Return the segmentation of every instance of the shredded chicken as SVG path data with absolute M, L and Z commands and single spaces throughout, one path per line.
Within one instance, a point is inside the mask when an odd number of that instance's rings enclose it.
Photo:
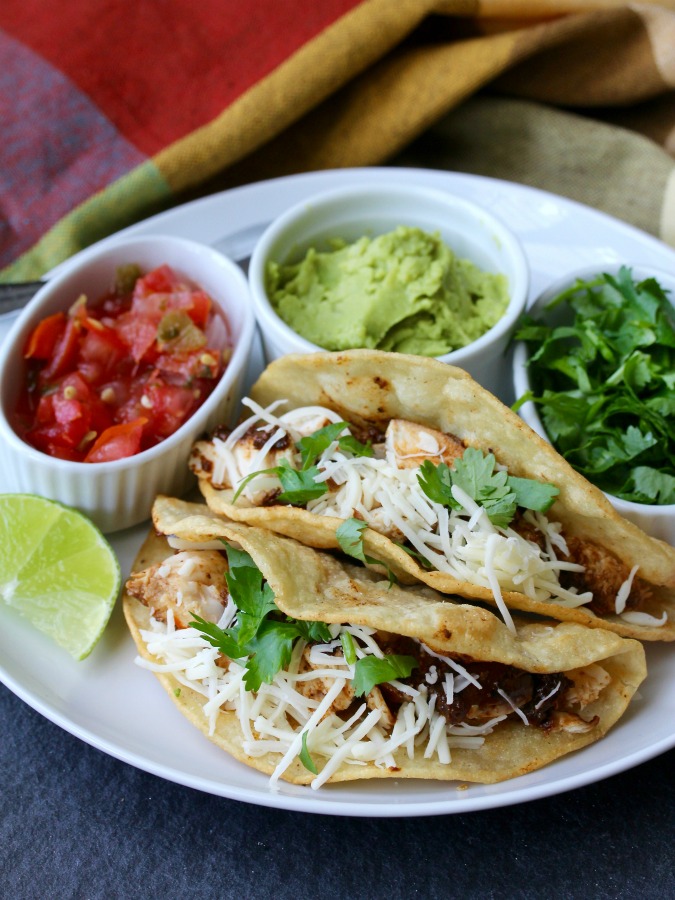
M 580 592 L 589 591 L 593 592 L 593 600 L 587 607 L 599 616 L 614 614 L 617 593 L 630 574 L 629 567 L 605 548 L 576 537 L 567 537 L 570 560 L 584 567 L 584 571 L 579 573 L 571 572 L 561 573 L 561 582 L 566 587 L 575 586 Z M 635 577 L 625 609 L 640 610 L 652 595 L 651 588 L 640 577 Z
M 596 716 L 587 722 L 577 714 L 567 711 L 556 710 L 552 712 L 547 724 L 546 730 L 552 733 L 559 732 L 565 732 L 575 734 L 583 734 L 592 731 L 597 725 L 600 717 Z
M 573 683 L 567 691 L 565 697 L 567 704 L 583 709 L 598 699 L 603 689 L 609 685 L 611 678 L 608 672 L 597 664 L 592 664 L 585 667 L 568 671 L 566 675 Z

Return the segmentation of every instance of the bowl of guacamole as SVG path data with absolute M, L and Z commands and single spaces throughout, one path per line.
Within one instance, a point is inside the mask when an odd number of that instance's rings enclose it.
M 287 211 L 268 227 L 254 251 L 249 268 L 249 283 L 268 361 L 286 353 L 367 348 L 434 357 L 462 367 L 493 392 L 504 381 L 503 355 L 513 327 L 524 308 L 528 289 L 528 268 L 522 248 L 513 234 L 489 212 L 466 200 L 438 190 L 406 185 L 385 185 L 340 188 L 306 200 Z

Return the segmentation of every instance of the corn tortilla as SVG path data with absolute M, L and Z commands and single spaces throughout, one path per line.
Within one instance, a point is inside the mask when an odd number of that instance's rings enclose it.
M 366 350 L 348 352 L 289 355 L 270 363 L 249 394 L 262 408 L 281 398 L 288 401 L 283 411 L 316 404 L 334 409 L 347 422 L 361 427 L 372 424 L 385 426 L 393 418 L 404 419 L 457 436 L 465 445 L 492 452 L 511 475 L 554 483 L 561 491 L 548 516 L 562 523 L 566 533 L 606 548 L 630 568 L 638 564 L 640 577 L 654 589 L 643 611 L 657 618 L 666 610 L 669 620 L 662 626 L 632 624 L 615 615 L 599 616 L 585 607 L 569 608 L 556 603 L 534 600 L 516 591 L 503 591 L 503 600 L 509 608 L 613 631 L 619 635 L 647 640 L 675 641 L 675 548 L 648 535 L 618 514 L 604 494 L 571 468 L 567 462 L 512 411 L 460 369 L 432 359 Z M 301 508 L 283 505 L 253 507 L 240 497 L 234 505 L 232 489 L 215 489 L 205 477 L 200 477 L 200 488 L 209 507 L 231 519 L 269 529 L 320 549 L 338 549 L 336 531 L 344 519 L 316 515 Z M 492 590 L 435 570 L 426 570 L 393 541 L 369 528 L 364 533 L 364 551 L 389 566 L 401 580 L 418 580 L 443 593 L 456 594 L 494 604 Z
M 425 587 L 391 586 L 376 573 L 261 529 L 227 521 L 202 505 L 159 497 L 152 512 L 155 529 L 147 538 L 134 565 L 135 572 L 164 560 L 171 552 L 164 534 L 198 542 L 225 539 L 249 552 L 274 591 L 277 606 L 292 618 L 338 623 L 350 622 L 417 638 L 438 652 L 465 654 L 475 659 L 501 662 L 534 672 L 559 672 L 599 662 L 612 678 L 597 700 L 584 710 L 584 718 L 598 716 L 598 724 L 589 733 L 548 732 L 536 726 L 526 726 L 519 720 L 501 722 L 479 750 L 453 749 L 451 764 L 398 752 L 394 771 L 368 763 L 362 766 L 343 765 L 328 779 L 333 782 L 375 778 L 414 778 L 495 783 L 527 773 L 601 738 L 620 719 L 647 672 L 642 644 L 606 631 L 599 632 L 571 623 L 519 621 L 516 636 L 490 611 L 475 605 L 451 602 Z M 156 674 L 178 709 L 201 731 L 234 758 L 270 775 L 278 764 L 278 756 L 248 757 L 243 751 L 243 735 L 236 712 L 221 711 L 215 733 L 209 736 L 202 696 L 181 684 L 169 673 Z M 139 631 L 149 627 L 150 610 L 126 592 L 123 599 L 124 614 L 141 656 L 152 660 Z M 282 777 L 296 784 L 308 784 L 313 777 L 297 759 Z

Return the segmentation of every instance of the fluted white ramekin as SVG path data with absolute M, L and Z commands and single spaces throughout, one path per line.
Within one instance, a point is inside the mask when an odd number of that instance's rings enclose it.
M 675 505 L 657 505 L 636 503 L 608 494 L 608 498 L 616 510 L 623 516 L 638 525 L 645 532 L 675 546 Z M 532 316 L 555 325 L 561 325 L 569 321 L 570 310 L 561 306 L 547 312 L 546 307 L 555 297 L 578 281 L 587 281 L 603 273 L 617 275 L 621 265 L 600 265 L 582 267 L 568 273 L 551 284 L 534 302 L 528 310 Z M 513 355 L 513 383 L 516 400 L 531 389 L 530 371 L 528 367 L 529 352 L 525 342 L 516 342 Z M 668 294 L 671 304 L 675 305 L 675 273 L 644 266 L 625 263 L 632 271 L 633 278 L 638 281 L 653 277 L 657 280 Z M 520 417 L 545 440 L 550 440 L 535 404 L 528 400 L 518 410 Z
M 288 353 L 314 352 L 324 349 L 303 338 L 281 319 L 271 304 L 266 291 L 266 272 L 269 260 L 284 264 L 299 261 L 309 248 L 326 249 L 329 241 L 336 238 L 351 242 L 363 236 L 373 237 L 392 231 L 399 225 L 417 227 L 428 233 L 438 233 L 458 258 L 467 259 L 485 271 L 504 274 L 507 278 L 510 301 L 502 318 L 484 334 L 469 345 L 438 357 L 441 361 L 463 368 L 490 391 L 498 393 L 504 377 L 504 355 L 513 329 L 526 304 L 529 282 L 529 269 L 524 251 L 516 235 L 489 211 L 472 202 L 439 189 L 391 183 L 368 186 L 348 186 L 326 192 L 302 201 L 283 213 L 267 228 L 254 249 L 248 271 L 252 296 L 267 362 Z
M 157 493 L 180 496 L 193 484 L 187 461 L 191 445 L 201 434 L 232 417 L 239 400 L 254 335 L 255 319 L 246 277 L 239 266 L 207 245 L 179 237 L 156 235 L 128 239 L 83 251 L 58 275 L 47 281 L 18 317 L 0 348 L 0 464 L 3 468 L 3 480 L 14 491 L 38 494 L 77 508 L 91 518 L 104 533 L 129 527 L 148 518 Z M 134 456 L 120 460 L 92 464 L 56 459 L 29 446 L 13 431 L 10 421 L 25 369 L 23 352 L 29 335 L 41 319 L 60 310 L 67 310 L 82 293 L 94 300 L 110 289 L 117 266 L 135 262 L 145 272 L 165 263 L 208 293 L 226 318 L 233 343 L 233 354 L 217 386 L 201 407 L 175 433 L 157 445 Z

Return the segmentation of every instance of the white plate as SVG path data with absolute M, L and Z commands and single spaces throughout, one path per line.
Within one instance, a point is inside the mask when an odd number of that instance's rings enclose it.
M 495 786 L 471 786 L 402 780 L 330 786 L 314 791 L 306 787 L 283 785 L 278 793 L 269 792 L 266 777 L 234 761 L 208 741 L 177 712 L 158 683 L 150 674 L 134 665 L 135 651 L 118 605 L 103 639 L 89 659 L 75 663 L 7 608 L 0 609 L 0 680 L 33 708 L 69 732 L 110 755 L 168 780 L 224 797 L 282 809 L 353 816 L 411 816 L 472 811 L 524 802 L 577 788 L 633 767 L 675 746 L 675 654 L 671 645 L 647 647 L 649 677 L 625 716 L 606 738 L 541 770 Z M 487 178 L 425 170 L 374 168 L 305 174 L 242 187 L 192 203 L 147 220 L 120 234 L 166 232 L 218 245 L 238 258 L 250 254 L 257 229 L 290 205 L 314 193 L 349 182 L 410 181 L 452 191 L 486 206 L 510 225 L 522 239 L 532 270 L 531 299 L 556 277 L 585 263 L 601 265 L 623 261 L 675 271 L 675 252 L 648 235 L 586 207 L 540 191 Z M 112 537 L 125 574 L 147 530 L 139 527 Z

